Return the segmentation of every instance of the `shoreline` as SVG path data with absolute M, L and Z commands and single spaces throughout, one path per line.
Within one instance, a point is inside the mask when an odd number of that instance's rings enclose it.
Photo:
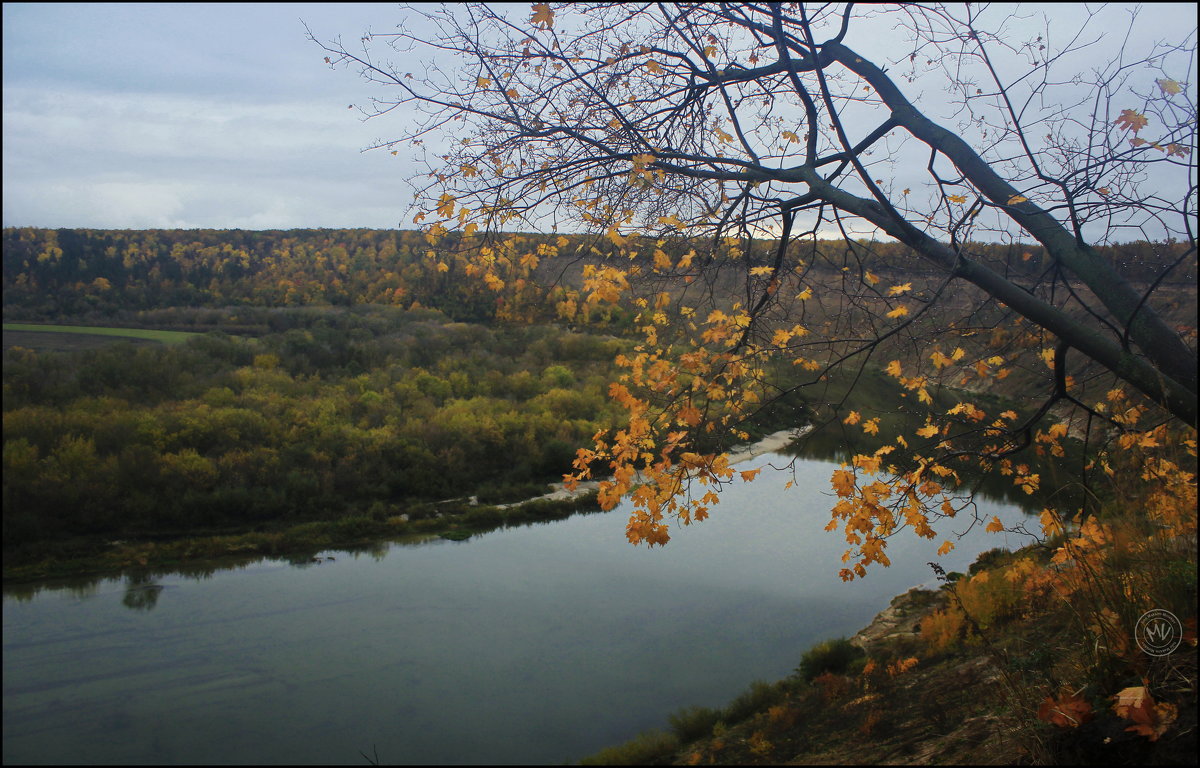
M 187 535 L 163 541 L 154 540 L 89 542 L 80 549 L 62 549 L 60 545 L 47 545 L 45 551 L 14 567 L 7 560 L 3 581 L 6 588 L 49 580 L 84 578 L 121 578 L 136 571 L 177 570 L 267 558 L 304 560 L 323 552 L 344 550 L 382 541 L 392 541 L 414 537 L 453 537 L 469 531 L 469 535 L 527 521 L 557 519 L 579 513 L 578 509 L 566 511 L 567 506 L 585 503 L 588 496 L 595 497 L 602 479 L 580 482 L 574 491 L 568 491 L 561 482 L 551 484 L 552 492 L 516 502 L 500 504 L 478 504 L 474 498 L 446 500 L 463 504 L 458 512 L 410 521 L 406 512 L 383 521 L 363 519 L 362 515 L 336 520 L 301 523 L 273 532 L 212 533 Z M 728 453 L 730 467 L 779 450 L 812 428 L 807 426 L 776 431 L 755 442 L 734 447 Z M 353 530 L 345 530 L 342 526 L 350 523 Z
M 728 465 L 732 466 L 752 460 L 766 454 L 775 453 L 786 447 L 794 440 L 808 433 L 812 428 L 811 424 L 802 427 L 783 429 L 767 435 L 752 443 L 735 446 L 728 452 Z M 548 493 L 520 501 L 494 505 L 498 509 L 507 509 L 538 501 L 570 501 L 598 491 L 602 482 L 612 482 L 612 476 L 578 482 L 574 491 L 568 490 L 563 482 L 550 483 L 553 490 Z

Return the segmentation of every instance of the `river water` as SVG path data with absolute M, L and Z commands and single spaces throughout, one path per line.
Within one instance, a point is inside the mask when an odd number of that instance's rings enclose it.
M 888 547 L 892 568 L 874 568 L 861 582 L 840 582 L 842 534 L 827 532 L 831 462 L 799 460 L 792 490 L 782 488 L 790 475 L 765 471 L 754 483 L 730 485 L 709 520 L 675 532 L 666 548 L 636 548 L 624 542 L 625 507 L 547 524 L 494 531 L 463 542 L 437 541 L 418 546 L 386 546 L 303 567 L 272 560 L 199 578 L 164 576 L 145 586 L 110 579 L 88 587 L 5 594 L 3 605 L 3 758 L 5 763 L 254 763 L 365 764 L 360 751 L 387 763 L 560 763 L 580 758 L 651 727 L 665 726 L 667 714 L 689 705 L 722 706 L 757 679 L 773 681 L 787 675 L 812 643 L 857 631 L 907 587 L 932 581 L 928 560 L 962 572 L 980 551 L 1028 542 L 975 527 L 947 557 L 906 532 Z M 979 500 L 979 515 L 1016 523 L 1024 516 L 1011 504 Z M 739 469 L 792 459 L 769 454 Z M 963 521 L 938 529 L 943 536 L 968 527 Z

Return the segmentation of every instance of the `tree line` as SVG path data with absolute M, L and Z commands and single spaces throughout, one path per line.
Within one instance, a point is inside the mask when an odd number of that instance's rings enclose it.
M 4 354 L 3 489 L 5 546 L 78 535 L 121 535 L 251 527 L 352 514 L 431 514 L 425 503 L 474 493 L 491 502 L 535 495 L 569 470 L 577 448 L 616 419 L 602 390 L 622 341 L 543 326 L 500 329 L 450 321 L 439 312 L 370 308 L 297 311 L 296 327 L 252 339 L 212 333 L 173 347 L 117 343 L 100 349 L 52 352 L 10 347 Z

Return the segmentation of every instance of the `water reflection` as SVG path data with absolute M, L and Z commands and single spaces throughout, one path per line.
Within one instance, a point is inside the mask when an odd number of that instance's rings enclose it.
M 784 491 L 784 477 L 766 473 L 753 483 L 731 482 L 711 520 L 676 534 L 668 548 L 631 548 L 622 534 L 629 508 L 477 536 L 461 544 L 438 539 L 411 549 L 380 542 L 297 568 L 278 560 L 190 569 L 193 579 L 144 569 L 117 580 L 75 580 L 76 600 L 23 587 L 24 599 L 4 600 L 4 763 L 77 762 L 121 764 L 359 764 L 374 743 L 383 759 L 413 764 L 562 764 L 666 722 L 666 714 L 687 705 L 722 706 L 754 679 L 777 679 L 789 673 L 812 642 L 860 630 L 894 595 L 932 577 L 925 563 L 936 558 L 947 571 L 965 571 L 978 552 L 1000 545 L 1020 545 L 1015 537 L 976 530 L 945 558 L 932 555 L 937 545 L 911 536 L 895 540 L 894 564 L 850 585 L 839 581 L 841 535 L 821 532 L 829 516 L 829 463 L 798 461 L 795 491 Z M 1009 525 L 1022 520 L 1018 509 L 981 501 L 981 515 L 997 514 Z M 755 462 L 785 464 L 790 458 L 766 454 Z
M 126 607 L 136 611 L 151 611 L 156 607 L 160 593 L 164 590 L 164 585 L 149 583 L 148 577 L 142 576 L 140 577 L 130 577 L 125 589 L 125 593 L 122 599 L 122 604 Z

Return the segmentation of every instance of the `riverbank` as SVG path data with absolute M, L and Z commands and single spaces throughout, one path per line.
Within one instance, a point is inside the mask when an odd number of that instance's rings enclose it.
M 572 491 L 560 483 L 551 484 L 552 491 L 522 501 L 500 504 L 479 504 L 475 498 L 416 505 L 404 513 L 382 516 L 366 514 L 350 515 L 331 520 L 314 521 L 268 530 L 236 531 L 190 535 L 150 534 L 138 540 L 77 539 L 59 542 L 44 542 L 4 553 L 3 578 L 5 585 L 64 578 L 117 578 L 149 570 L 164 572 L 173 569 L 234 568 L 269 557 L 305 562 L 323 552 L 349 551 L 381 542 L 414 541 L 440 537 L 459 541 L 499 528 L 563 519 L 575 514 L 600 511 L 596 499 L 600 480 L 582 482 Z M 808 428 L 778 430 L 751 444 L 733 447 L 730 452 L 730 465 L 740 463 L 781 450 Z
M 747 462 L 766 454 L 778 453 L 811 430 L 811 425 L 798 428 L 784 429 L 767 435 L 752 443 L 734 447 L 728 453 L 728 465 L 731 466 Z M 501 509 L 510 508 L 533 502 L 557 502 L 572 501 L 596 494 L 599 490 L 601 482 L 612 481 L 610 477 L 603 480 L 591 480 L 578 482 L 573 490 L 566 487 L 566 483 L 551 483 L 551 492 L 522 501 L 495 506 Z
M 1037 544 L 1012 553 L 997 549 L 981 554 L 967 576 L 953 573 L 939 589 L 913 588 L 897 597 L 854 637 L 825 641 L 801 655 L 795 674 L 773 683 L 758 682 L 724 708 L 688 707 L 669 716 L 670 730 L 652 730 L 582 760 L 582 765 L 830 765 L 1193 764 L 1197 748 L 1197 653 L 1194 629 L 1170 656 L 1150 656 L 1132 648 L 1123 652 L 1136 676 L 1118 675 L 1102 684 L 1106 671 L 1093 668 L 1095 645 L 1080 641 L 1079 612 L 1088 608 L 1057 599 L 1000 619 L 973 619 L 948 638 L 940 634 L 946 614 L 964 606 L 960 584 L 1007 583 L 1022 561 L 1048 563 L 1050 549 Z M 1141 713 L 1120 710 L 1110 691 L 1142 691 L 1154 708 Z M 1090 669 L 1098 681 L 1069 692 L 1057 689 L 1050 679 Z

